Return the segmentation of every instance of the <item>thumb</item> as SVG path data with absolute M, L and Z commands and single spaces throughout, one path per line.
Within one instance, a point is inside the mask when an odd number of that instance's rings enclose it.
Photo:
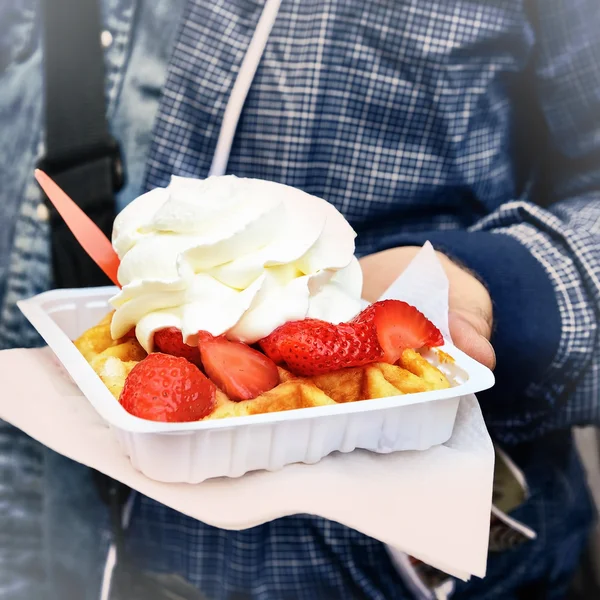
M 474 323 L 466 316 L 462 313 L 450 311 L 449 316 L 449 326 L 451 335 L 455 346 L 480 363 L 493 370 L 496 364 L 496 357 L 493 347 L 485 335 L 482 335 Z

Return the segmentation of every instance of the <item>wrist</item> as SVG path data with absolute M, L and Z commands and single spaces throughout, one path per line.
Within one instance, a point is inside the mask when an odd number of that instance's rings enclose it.
M 413 246 L 429 240 L 435 248 L 456 260 L 462 261 L 483 280 L 493 301 L 493 314 L 494 326 L 491 340 L 497 355 L 496 386 L 480 396 L 496 417 L 522 411 L 523 394 L 534 384 L 545 381 L 554 364 L 562 337 L 562 321 L 557 295 L 553 280 L 543 264 L 525 244 L 502 231 L 476 231 L 453 230 L 402 234 L 384 237 L 380 240 L 379 249 L 406 244 Z

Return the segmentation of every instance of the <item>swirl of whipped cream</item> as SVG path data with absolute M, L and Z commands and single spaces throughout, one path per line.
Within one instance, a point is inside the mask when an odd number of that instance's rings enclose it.
M 311 317 L 337 323 L 350 319 L 359 312 L 363 273 L 354 255 L 355 232 L 341 214 L 328 202 L 291 187 L 268 181 L 222 176 L 202 180 L 173 176 L 168 187 L 155 189 L 135 199 L 114 220 L 113 245 L 121 261 L 118 276 L 122 289 L 110 302 L 116 310 L 112 320 L 112 336 L 118 339 L 134 326 L 137 338 L 146 351 L 152 352 L 154 332 L 167 327 L 179 327 L 187 344 L 196 344 L 198 331 L 207 331 L 214 335 L 226 334 L 229 339 L 253 343 L 286 322 Z

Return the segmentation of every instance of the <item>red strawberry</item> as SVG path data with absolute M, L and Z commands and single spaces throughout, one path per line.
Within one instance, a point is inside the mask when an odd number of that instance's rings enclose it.
M 198 366 L 201 366 L 200 355 L 197 346 L 190 346 L 184 343 L 182 333 L 180 330 L 174 327 L 170 327 L 157 331 L 154 335 L 154 343 L 160 352 L 167 354 L 184 358 Z
M 408 348 L 417 349 L 424 347 L 431 347 L 443 345 L 444 341 L 441 333 L 433 323 L 414 307 L 404 302 L 396 300 L 384 300 L 373 304 L 361 312 L 352 322 L 366 325 L 371 324 L 375 327 L 379 343 L 384 352 L 384 361 L 394 364 L 400 357 L 403 351 Z
M 207 331 L 199 331 L 197 334 L 198 344 L 198 348 L 202 342 L 213 341 L 217 338 Z
M 186 422 L 199 420 L 211 413 L 215 405 L 216 391 L 215 385 L 195 366 L 183 358 L 160 353 L 152 353 L 134 367 L 129 374 L 120 397 L 121 404 L 128 412 L 143 419 L 165 422 Z
M 202 361 L 205 371 L 211 380 L 232 400 L 238 401 L 252 399 L 273 388 L 279 384 L 279 374 L 275 363 L 269 358 L 258 351 L 240 342 L 233 342 L 221 337 L 215 338 L 202 331 L 199 335 L 199 347 Z
M 405 349 L 438 346 L 444 343 L 440 331 L 415 308 L 401 301 L 389 300 L 375 303 L 363 311 L 349 323 L 336 325 L 314 319 L 308 319 L 286 323 L 258 343 L 264 352 L 276 362 L 285 362 L 289 369 L 297 375 L 310 376 L 346 367 L 355 367 L 382 360 L 392 363 L 396 362 Z
M 379 344 L 373 324 L 352 323 L 336 325 L 316 319 L 305 319 L 282 325 L 259 343 L 265 352 L 271 356 L 281 357 L 291 371 L 296 375 L 309 376 L 324 373 L 347 367 L 355 367 L 382 360 L 382 350 Z
M 284 360 L 279 350 L 279 344 L 281 339 L 279 335 L 274 335 L 277 329 L 269 335 L 258 342 L 260 348 L 274 363 L 279 364 L 284 363 Z

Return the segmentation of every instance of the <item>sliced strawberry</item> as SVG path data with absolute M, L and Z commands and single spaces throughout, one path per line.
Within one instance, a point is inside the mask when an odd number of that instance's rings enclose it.
M 160 353 L 152 353 L 136 365 L 129 374 L 120 397 L 120 401 L 125 410 L 138 417 L 149 420 L 167 422 L 186 422 L 199 420 L 211 413 L 214 408 L 216 396 L 216 387 L 198 368 L 183 358 Z
M 277 367 L 272 360 L 258 351 L 240 342 L 232 342 L 222 337 L 212 338 L 202 332 L 199 336 L 199 347 L 202 361 L 205 371 L 211 380 L 232 400 L 236 401 L 252 399 L 273 388 L 279 384 L 279 375 Z
M 405 349 L 438 346 L 444 343 L 440 331 L 415 308 L 401 301 L 387 300 L 373 304 L 363 311 L 349 323 L 336 325 L 314 319 L 306 319 L 284 324 L 258 343 L 270 358 L 279 363 L 284 362 L 291 371 L 298 375 L 309 376 L 328 372 L 345 367 L 355 367 L 382 360 L 394 364 Z
M 374 327 L 374 321 L 375 313 L 378 307 L 387 301 L 381 301 L 373 303 L 364 309 L 349 322 L 352 323 L 357 323 L 368 324 Z
M 206 331 L 199 331 L 197 334 L 198 343 L 198 347 L 201 343 L 208 341 L 212 341 L 216 339 L 216 337 Z
M 201 366 L 200 354 L 197 347 L 187 345 L 183 340 L 182 332 L 178 329 L 174 327 L 170 327 L 157 331 L 154 335 L 154 343 L 158 350 L 163 353 L 184 358 L 196 365 Z
M 372 323 L 376 330 L 379 343 L 384 352 L 384 362 L 395 363 L 406 348 L 416 349 L 427 347 L 441 346 L 444 342 L 442 335 L 438 328 L 413 306 L 398 300 L 384 300 L 373 304 L 358 315 L 352 322 L 365 324 Z
M 342 368 L 360 366 L 381 360 L 383 354 L 377 338 L 376 332 L 372 324 L 354 323 L 336 325 L 316 319 L 306 319 L 287 323 L 278 328 L 259 343 L 265 352 L 280 357 L 295 375 L 310 376 L 330 372 Z
M 284 360 L 279 350 L 279 346 L 281 338 L 275 332 L 282 327 L 276 329 L 273 333 L 259 341 L 258 345 L 263 352 L 275 363 L 280 365 L 284 363 Z

